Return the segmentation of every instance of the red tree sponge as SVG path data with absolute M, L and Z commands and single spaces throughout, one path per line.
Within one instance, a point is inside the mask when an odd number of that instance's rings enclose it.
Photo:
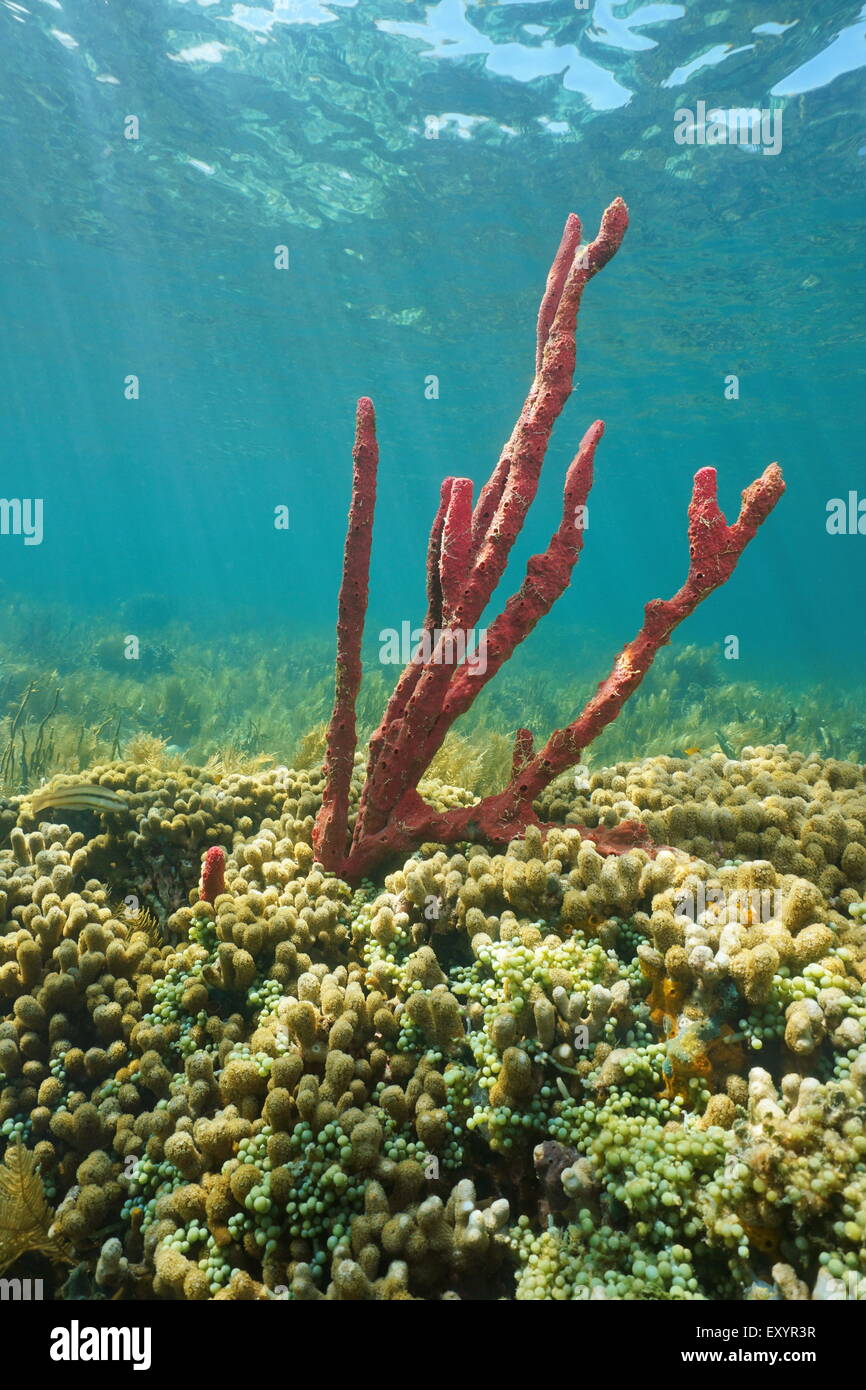
M 200 883 L 199 899 L 213 904 L 217 896 L 225 892 L 225 879 L 224 875 L 226 858 L 224 849 L 219 846 L 214 846 L 208 850 L 204 857 Z

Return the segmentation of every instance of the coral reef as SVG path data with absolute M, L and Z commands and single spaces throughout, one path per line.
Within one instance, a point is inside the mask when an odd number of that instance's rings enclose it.
M 355 881 L 395 854 L 408 852 L 425 838 L 452 843 L 463 839 L 502 842 L 539 823 L 532 803 L 556 776 L 579 761 L 583 751 L 616 717 L 678 625 L 731 576 L 742 553 L 785 491 L 781 471 L 774 463 L 743 492 L 739 517 L 729 525 L 717 504 L 716 470 L 704 467 L 695 475 L 688 513 L 689 567 L 685 582 L 670 599 L 649 601 L 639 633 L 617 655 L 610 673 L 573 723 L 554 732 L 536 754 L 530 730 L 519 729 L 508 785 L 466 811 L 435 812 L 418 793 L 418 783 L 453 725 L 568 587 L 583 544 L 583 523 L 603 421 L 589 426 L 564 481 L 562 519 L 545 552 L 529 559 L 523 584 L 490 625 L 483 668 L 469 657 L 470 639 L 502 577 L 533 500 L 553 427 L 572 391 L 577 320 L 584 287 L 618 252 L 629 221 L 625 204 L 619 197 L 605 210 L 597 237 L 584 248 L 579 218 L 569 215 L 539 310 L 535 377 L 514 430 L 474 507 L 470 479 L 445 478 L 427 552 L 427 608 L 422 640 L 400 677 L 370 743 L 365 782 L 351 838 L 348 831 L 350 790 L 357 740 L 355 708 L 362 677 L 362 647 L 379 457 L 372 401 L 362 397 L 357 406 L 352 493 L 338 606 L 335 699 L 326 741 L 324 797 L 314 833 L 316 853 L 327 869 Z M 616 837 L 588 831 L 606 854 L 646 842 L 641 826 L 623 822 Z
M 866 1273 L 866 777 L 861 766 L 763 745 L 729 758 L 651 758 L 552 783 L 537 808 L 551 824 L 504 846 L 427 844 L 382 880 L 353 889 L 318 863 L 311 842 L 324 784 L 319 770 L 238 772 L 115 761 L 90 768 L 86 780 L 124 798 L 124 811 L 35 813 L 27 795 L 0 805 L 0 1174 L 38 1165 L 41 1235 L 11 1252 L 10 1273 L 38 1271 L 54 1297 L 72 1297 L 83 1280 L 93 1297 L 215 1299 L 817 1299 L 860 1296 Z M 577 826 L 638 814 L 664 848 L 605 858 Z M 466 792 L 431 779 L 422 792 L 440 811 L 472 803 Z M 206 857 L 223 869 L 222 891 L 200 897 Z M 359 803 L 362 768 L 352 769 L 350 823 Z M 68 1279 L 54 1252 L 77 1262 Z

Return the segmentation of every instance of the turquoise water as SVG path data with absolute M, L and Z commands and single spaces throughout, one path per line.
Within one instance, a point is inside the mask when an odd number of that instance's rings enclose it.
M 0 567 L 7 606 L 38 603 L 113 630 L 129 630 L 128 603 L 144 592 L 164 597 L 164 623 L 181 619 L 216 651 L 235 634 L 255 632 L 283 654 L 306 635 L 331 636 L 350 482 L 354 399 L 363 392 L 375 400 L 382 453 L 368 634 L 422 618 L 425 537 L 445 473 L 486 480 L 531 380 L 536 308 L 567 212 L 577 210 L 590 237 L 607 202 L 621 193 L 632 213 L 624 248 L 583 297 L 576 388 L 554 436 L 537 501 L 506 579 L 511 587 L 558 520 L 563 471 L 588 423 L 605 419 L 586 547 L 574 583 L 528 646 L 531 655 L 571 679 L 578 634 L 611 653 L 637 630 L 644 601 L 673 592 L 685 574 L 685 511 L 694 470 L 716 465 L 723 507 L 735 511 L 740 490 L 776 458 L 789 490 L 725 589 L 706 602 L 679 636 L 719 651 L 727 634 L 741 638 L 736 677 L 778 686 L 857 690 L 864 677 L 864 536 L 827 534 L 827 501 L 866 489 L 858 408 L 866 359 L 862 308 L 865 14 L 853 3 L 628 3 L 424 4 L 403 0 L 252 5 L 154 0 L 3 0 L 0 64 L 2 494 L 45 503 L 42 544 L 0 535 Z M 676 143 L 677 110 L 755 107 L 782 121 L 781 148 Z M 62 664 L 62 623 L 41 648 L 48 662 Z M 276 506 L 289 507 L 289 530 L 274 529 Z M 725 377 L 739 377 L 739 400 L 725 400 Z M 439 377 L 439 399 L 424 398 L 428 375 Z M 129 375 L 140 380 L 139 399 L 124 398 Z M 275 269 L 276 247 L 287 247 L 289 269 Z
M 750 1301 L 747 1348 L 764 1304 L 816 1302 L 866 1298 L 866 711 L 866 477 L 862 449 L 866 9 L 842 0 L 503 0 L 0 0 L 0 1300 L 19 1277 L 59 1302 L 140 1301 L 136 1332 L 164 1299 L 211 1300 L 664 1301 L 638 1356 L 681 1358 L 671 1303 Z M 423 620 L 427 535 L 446 474 L 486 481 L 531 384 L 537 308 L 568 212 L 580 213 L 588 240 L 618 194 L 632 210 L 626 241 L 582 298 L 575 390 L 554 432 L 536 501 L 482 625 L 487 626 L 560 520 L 564 472 L 591 421 L 605 419 L 583 554 L 572 585 L 446 740 L 428 669 L 403 725 L 389 724 L 366 783 L 335 735 L 322 778 L 357 397 L 375 400 L 381 455 L 357 747 L 377 725 L 397 668 L 382 662 L 381 637 Z M 527 762 L 527 739 L 569 727 L 654 598 L 670 596 L 685 579 L 691 476 L 713 465 L 729 518 L 743 488 L 777 459 L 788 489 L 726 585 L 698 608 L 610 727 L 584 749 L 582 730 Z M 720 1333 L 728 1315 L 694 1310 L 687 1338 Z

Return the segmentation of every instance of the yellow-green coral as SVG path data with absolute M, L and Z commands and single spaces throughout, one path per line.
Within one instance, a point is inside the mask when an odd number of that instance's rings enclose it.
M 309 838 L 322 787 L 320 770 L 201 768 L 140 748 L 143 760 L 97 764 L 86 776 L 126 795 L 128 811 L 74 827 L 32 815 L 26 797 L 15 803 L 0 866 L 0 1142 L 23 1143 L 40 1167 L 57 1231 L 102 1290 L 121 1297 L 325 1300 L 433 1298 L 755 1298 L 769 1286 L 780 1296 L 823 1295 L 828 1281 L 865 1271 L 862 1121 L 866 1015 L 866 910 L 858 849 L 866 846 L 866 797 L 861 769 L 764 748 L 740 761 L 652 759 L 592 773 L 589 792 L 554 786 L 546 811 L 565 823 L 505 846 L 427 846 L 376 883 L 353 890 L 316 865 Z M 605 822 L 630 813 L 649 819 L 668 849 L 604 858 L 575 826 L 581 816 Z M 212 905 L 196 898 L 201 854 L 216 842 L 226 849 L 226 891 Z M 561 1145 L 553 1188 L 532 1172 L 537 1148 Z M 428 792 L 446 806 L 470 793 L 431 780 Z

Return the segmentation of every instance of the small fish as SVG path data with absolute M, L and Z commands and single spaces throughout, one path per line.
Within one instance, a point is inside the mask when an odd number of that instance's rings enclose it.
M 533 1162 L 537 1179 L 541 1184 L 551 1211 L 562 1210 L 567 1207 L 569 1200 L 568 1193 L 564 1191 L 561 1180 L 562 1173 L 580 1158 L 577 1151 L 554 1140 L 545 1140 L 534 1147 L 533 1154 Z
M 29 798 L 33 812 L 38 813 L 50 807 L 58 810 L 106 812 L 128 809 L 128 801 L 107 787 L 98 784 L 86 783 L 78 783 L 56 788 L 41 788 Z
M 700 754 L 702 750 L 700 746 L 690 746 L 684 749 L 684 755 L 689 756 Z
M 778 1258 L 780 1251 L 780 1244 L 781 1232 L 776 1228 L 758 1224 L 751 1224 L 740 1218 L 740 1223 L 750 1243 L 762 1254 Z

